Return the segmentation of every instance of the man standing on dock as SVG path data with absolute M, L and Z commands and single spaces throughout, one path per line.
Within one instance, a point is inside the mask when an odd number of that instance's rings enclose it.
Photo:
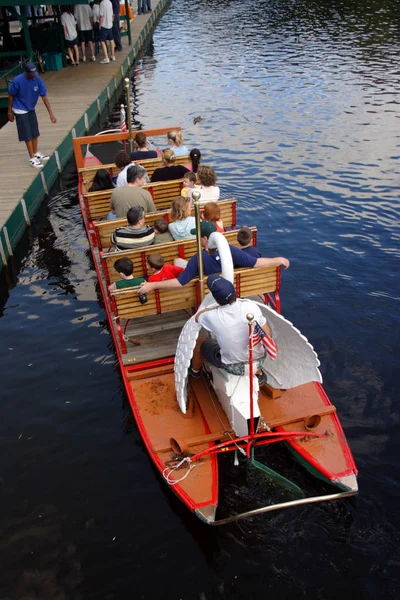
M 8 118 L 11 123 L 16 119 L 19 141 L 25 142 L 30 158 L 29 163 L 35 168 L 40 168 L 43 166 L 42 161 L 50 158 L 39 151 L 38 150 L 38 143 L 39 131 L 37 118 L 35 108 L 40 95 L 47 109 L 52 123 L 56 123 L 56 119 L 51 109 L 51 107 L 46 95 L 47 93 L 46 87 L 43 81 L 37 74 L 37 70 L 35 64 L 31 62 L 27 62 L 24 66 L 25 72 L 15 77 L 9 87 L 8 112 Z

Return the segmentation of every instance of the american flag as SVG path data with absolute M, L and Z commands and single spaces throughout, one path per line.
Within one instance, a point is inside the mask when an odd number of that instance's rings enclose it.
M 125 109 L 123 105 L 121 105 L 120 116 L 121 114 L 121 121 L 120 128 L 122 132 L 126 132 L 127 130 L 126 120 L 126 116 Z
M 253 345 L 254 347 L 261 342 L 263 343 L 266 349 L 268 355 L 274 360 L 276 357 L 278 352 L 278 348 L 275 342 L 262 328 L 256 320 L 255 323 L 253 333 Z

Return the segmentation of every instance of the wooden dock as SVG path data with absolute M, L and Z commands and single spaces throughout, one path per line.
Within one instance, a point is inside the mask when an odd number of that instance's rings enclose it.
M 7 123 L 0 131 L 0 167 L 3 183 L 0 188 L 0 270 L 4 266 L 36 210 L 61 170 L 72 154 L 72 138 L 86 133 L 88 129 L 96 120 L 104 105 L 112 99 L 141 48 L 151 34 L 161 14 L 169 4 L 169 0 L 152 0 L 153 11 L 145 15 L 136 16 L 131 22 L 132 44 L 129 46 L 127 36 L 122 37 L 123 51 L 115 53 L 116 61 L 101 65 L 102 53 L 97 57 L 96 63 L 88 60 L 77 67 L 68 67 L 58 71 L 49 71 L 42 76 L 47 87 L 48 98 L 57 121 L 56 125 L 51 123 L 43 102 L 39 99 L 37 109 L 40 131 L 39 150 L 52 157 L 42 169 L 35 169 L 29 165 L 29 158 L 25 144 L 19 142 L 15 123 Z

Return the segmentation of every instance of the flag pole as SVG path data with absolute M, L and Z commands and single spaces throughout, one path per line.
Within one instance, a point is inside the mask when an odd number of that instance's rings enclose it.
M 253 342 L 254 320 L 254 315 L 251 313 L 247 313 L 246 317 L 249 324 L 249 368 L 250 390 L 250 436 L 254 436 L 254 417 L 253 394 Z M 247 448 L 247 454 L 249 458 L 250 447 L 250 443 Z
M 125 78 L 124 81 L 124 85 L 126 94 L 127 114 L 128 121 L 129 143 L 130 151 L 132 154 L 133 150 L 132 127 L 131 109 L 130 88 L 130 82 L 129 78 Z
M 204 274 L 202 254 L 201 234 L 200 215 L 200 206 L 199 201 L 201 197 L 201 193 L 196 190 L 192 192 L 192 198 L 194 202 L 195 215 L 196 225 L 196 240 L 197 244 L 198 266 L 199 275 L 200 293 L 200 298 L 202 302 L 204 295 Z

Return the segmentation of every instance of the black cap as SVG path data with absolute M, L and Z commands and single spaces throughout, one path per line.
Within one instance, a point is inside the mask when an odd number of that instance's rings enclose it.
M 29 61 L 24 64 L 24 68 L 25 72 L 30 73 L 36 73 L 37 71 L 36 65 L 33 62 Z
M 212 233 L 217 231 L 216 225 L 213 222 L 209 221 L 201 221 L 200 226 L 200 231 L 201 237 L 205 237 L 209 238 L 209 237 Z M 194 228 L 190 230 L 191 235 L 196 235 L 196 228 Z

